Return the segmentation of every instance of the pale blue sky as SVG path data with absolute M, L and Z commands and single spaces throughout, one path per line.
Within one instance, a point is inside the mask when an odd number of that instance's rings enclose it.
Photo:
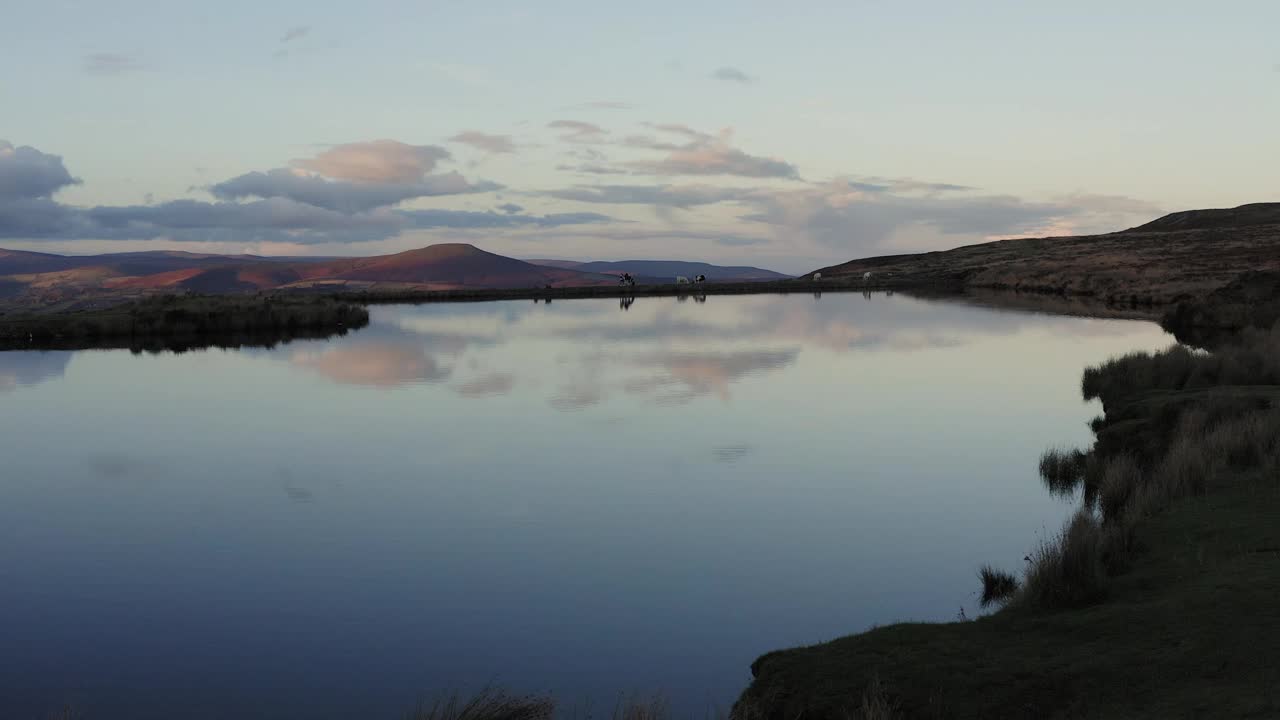
M 0 194 L 0 245 L 71 252 L 168 247 L 362 255 L 460 239 L 512 255 L 596 258 L 674 257 L 760 264 L 798 272 L 860 255 L 949 247 L 998 236 L 1118 230 L 1166 211 L 1279 199 L 1280 3 L 1142 2 L 1079 2 L 1048 9 L 1044 3 L 855 2 L 763 3 L 404 2 L 30 3 L 7 9 L 0 27 L 0 142 L 0 192 L 8 172 L 10 197 Z M 212 196 L 208 187 L 252 172 L 286 168 L 320 174 L 334 194 L 382 178 L 308 160 L 334 149 L 363 153 L 382 138 L 405 144 L 377 146 L 374 163 L 392 163 L 409 146 L 439 146 L 452 158 L 417 166 L 411 183 L 456 171 L 456 191 L 403 190 L 401 203 L 320 213 L 292 191 Z M 80 183 L 17 191 L 33 158 L 45 162 L 53 154 Z M 494 154 L 453 139 L 466 130 L 496 136 L 515 150 Z M 596 125 L 601 131 L 566 140 L 565 120 Z M 146 206 L 117 212 L 110 228 L 89 207 Z M 448 216 L 402 214 L 414 210 L 466 211 Z M 199 207 L 165 205 L 186 198 Z

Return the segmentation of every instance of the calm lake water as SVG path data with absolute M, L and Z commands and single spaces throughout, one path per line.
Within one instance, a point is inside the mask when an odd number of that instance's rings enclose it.
M 986 561 L 1016 570 L 1037 537 L 1057 529 L 1073 506 L 1048 496 L 1035 471 L 1045 447 L 1090 443 L 1086 422 L 1100 411 L 1079 398 L 1081 370 L 1118 353 L 1168 346 L 1173 340 L 1151 323 L 1048 316 L 883 295 L 641 298 L 627 308 L 618 299 L 375 307 L 371 326 L 345 337 L 260 349 L 141 355 L 118 351 L 0 353 L 0 718 L 31 718 L 69 700 L 90 720 L 165 718 L 398 718 L 421 697 L 494 683 L 608 711 L 620 691 L 664 692 L 682 715 L 727 706 L 750 679 L 748 663 L 765 651 L 825 640 L 897 620 L 948 620 L 976 613 L 977 568 Z

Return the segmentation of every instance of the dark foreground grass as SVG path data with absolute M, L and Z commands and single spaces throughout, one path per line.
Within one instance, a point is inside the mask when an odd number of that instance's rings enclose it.
M 468 698 L 455 693 L 430 703 L 421 703 L 405 720 L 550 720 L 555 714 L 555 701 L 548 697 L 536 696 L 516 696 L 496 688 L 486 688 Z
M 1099 439 L 1088 453 L 1048 453 L 1040 468 L 1051 487 L 1069 492 L 1083 486 L 1080 509 L 1063 530 L 1033 550 L 1021 581 L 992 567 L 982 571 L 983 591 L 1004 609 L 968 623 L 891 625 L 820 645 L 766 654 L 753 663 L 755 679 L 741 699 L 769 718 L 840 717 L 873 677 L 902 718 L 1111 718 L 1280 717 L 1280 388 L 1276 385 L 1278 333 L 1251 333 L 1245 343 L 1210 355 L 1179 350 L 1121 358 L 1086 373 L 1085 392 L 1103 398 L 1107 413 L 1095 426 Z
M 744 697 L 769 699 L 769 717 L 838 717 L 868 678 L 878 678 L 905 718 L 1203 718 L 1280 716 L 1280 491 L 1274 482 L 1254 478 L 1201 498 L 1185 498 L 1139 527 L 1135 539 L 1144 549 L 1130 571 L 1111 579 L 1105 602 L 1071 611 L 1041 613 L 1012 608 L 966 623 L 892 625 L 818 646 L 765 655 L 752 666 L 756 679 Z

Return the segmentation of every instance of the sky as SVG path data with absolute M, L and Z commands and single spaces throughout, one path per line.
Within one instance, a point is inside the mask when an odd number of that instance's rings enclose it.
M 1280 200 L 1280 3 L 1267 1 L 985 2 L 665 2 L 317 2 L 47 2 L 7 6 L 0 28 L 0 247 L 66 253 L 170 249 L 279 255 L 370 255 L 454 241 L 521 258 L 705 260 L 799 273 L 857 257 L 941 249 L 1003 237 L 1082 234 L 1123 229 L 1177 210 Z

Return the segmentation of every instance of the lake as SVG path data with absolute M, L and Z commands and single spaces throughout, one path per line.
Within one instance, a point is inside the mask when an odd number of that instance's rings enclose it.
M 1164 348 L 1174 341 L 1152 323 L 1041 315 L 895 295 L 821 295 L 614 299 L 374 307 L 370 326 L 341 337 L 254 349 L 148 354 L 112 351 L 0 352 L 0 717 L 36 718 L 68 701 L 88 720 L 167 718 L 399 718 L 422 697 L 494 683 L 521 692 L 553 692 L 565 707 L 593 707 L 607 715 L 620 692 L 663 693 L 681 716 L 727 707 L 750 679 L 749 663 L 765 651 L 822 641 L 898 620 L 949 620 L 978 614 L 976 570 L 986 561 L 1016 571 L 1037 539 L 1057 530 L 1074 506 L 1045 492 L 1035 468 L 1044 448 L 1089 444 L 1088 420 L 1101 412 L 1079 396 L 1081 370 L 1124 351 Z

